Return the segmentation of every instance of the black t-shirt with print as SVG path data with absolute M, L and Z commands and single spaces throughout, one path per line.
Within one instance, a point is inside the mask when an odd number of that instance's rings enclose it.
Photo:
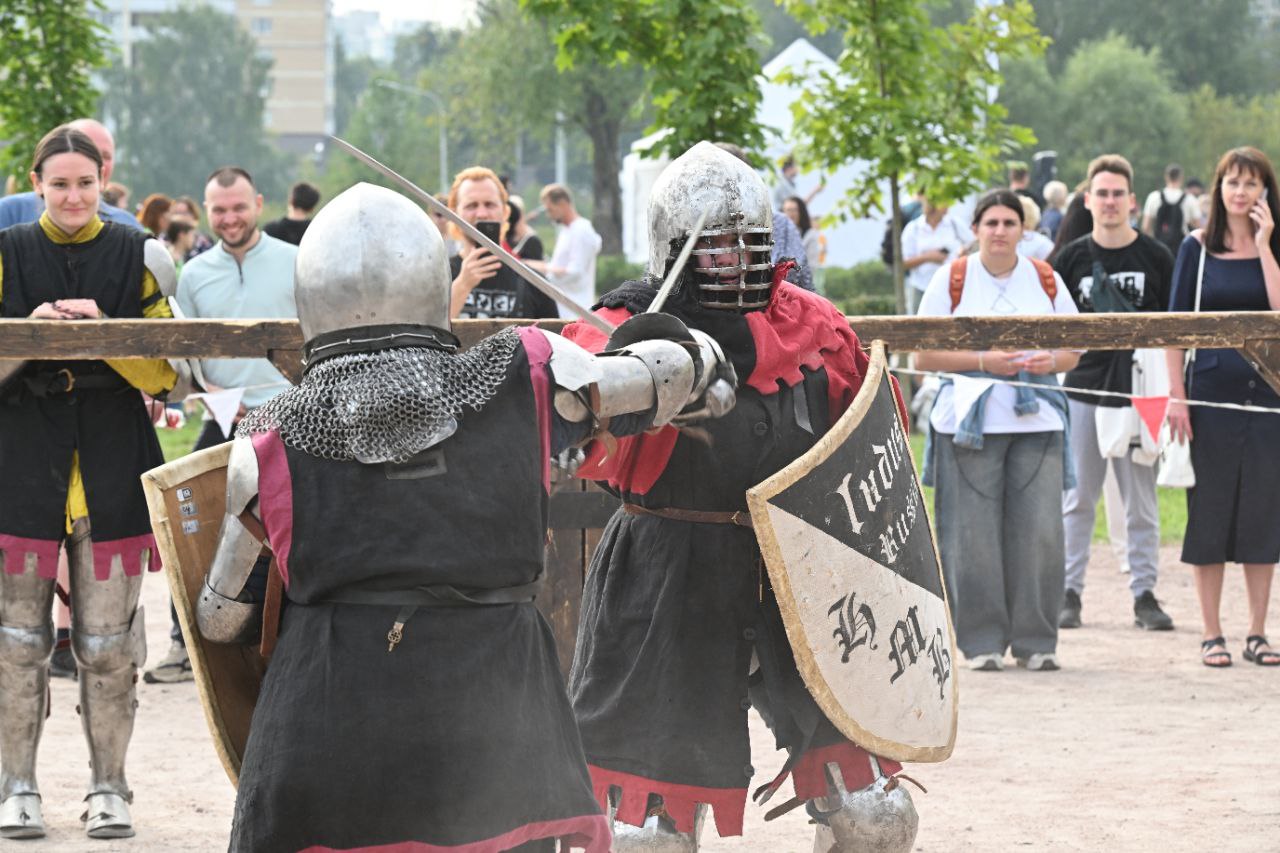
M 1136 240 L 1119 250 L 1100 247 L 1088 233 L 1065 246 L 1054 261 L 1055 270 L 1059 273 L 1081 313 L 1093 313 L 1095 309 L 1091 297 L 1094 280 L 1094 261 L 1099 262 L 1123 297 L 1139 311 L 1149 312 L 1166 311 L 1170 298 L 1173 258 L 1167 248 L 1149 236 L 1139 233 Z M 1093 350 L 1085 353 L 1076 368 L 1067 374 L 1066 386 L 1132 394 L 1132 350 Z M 1068 394 L 1081 402 L 1114 407 L 1128 405 L 1124 399 Z
M 531 319 L 554 318 L 559 316 L 557 303 L 549 297 L 526 282 L 505 265 L 501 265 L 495 275 L 481 282 L 472 290 L 459 314 L 461 319 L 499 319 L 516 318 Z M 452 279 L 456 279 L 460 272 L 462 260 L 460 256 L 454 255 L 449 258 Z

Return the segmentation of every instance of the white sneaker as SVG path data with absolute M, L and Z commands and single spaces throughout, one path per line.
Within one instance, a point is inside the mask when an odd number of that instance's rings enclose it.
M 1001 671 L 1004 667 L 1003 659 L 1002 655 L 993 653 L 981 654 L 968 659 L 968 665 L 971 670 L 980 671 Z
M 1060 669 L 1055 653 L 1036 653 L 1027 658 L 1018 658 L 1018 665 L 1025 668 L 1030 671 L 1056 671 Z
M 174 683 L 194 680 L 194 676 L 187 650 L 181 642 L 173 641 L 167 655 L 152 669 L 144 673 L 143 679 L 147 684 L 164 683 Z

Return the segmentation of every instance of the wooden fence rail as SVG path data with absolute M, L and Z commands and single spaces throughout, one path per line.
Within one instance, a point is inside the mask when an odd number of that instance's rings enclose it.
M 1136 314 L 996 317 L 849 317 L 850 324 L 865 344 L 882 339 L 891 351 L 1076 348 L 1083 349 L 1114 349 L 1184 347 L 1232 347 L 1245 353 L 1271 385 L 1280 390 L 1280 313 L 1239 312 L 1235 313 Z M 289 378 L 300 379 L 302 338 L 297 321 L 267 320 L 134 320 L 52 321 L 19 319 L 0 321 L 0 359 L 37 360 L 179 357 L 268 357 Z M 558 483 L 550 503 L 552 537 L 536 602 L 551 624 L 566 673 L 574 650 L 583 581 L 602 526 L 618 506 L 618 500 L 588 484 L 572 480 Z M 454 330 L 467 345 L 516 321 L 471 321 L 455 322 Z M 542 327 L 558 331 L 565 321 L 540 321 Z
M 1064 316 L 968 317 L 849 317 L 851 325 L 865 343 L 880 338 L 891 351 L 1067 348 L 1112 349 L 1183 347 L 1230 347 L 1244 352 L 1273 387 L 1280 388 L 1280 312 L 1224 312 L 1220 313 L 1097 314 Z M 289 377 L 299 377 L 302 339 L 296 320 L 124 320 L 62 321 L 18 319 L 0 321 L 0 359 L 57 359 L 180 357 L 269 357 Z M 507 325 L 526 321 L 465 320 L 454 323 L 455 331 L 466 345 Z M 548 320 L 539 325 L 558 332 L 565 321 Z

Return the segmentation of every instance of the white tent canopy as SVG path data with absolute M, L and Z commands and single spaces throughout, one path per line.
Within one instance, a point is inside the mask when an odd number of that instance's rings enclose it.
M 813 77 L 819 70 L 834 71 L 839 66 L 806 40 L 799 38 L 762 68 L 762 100 L 757 116 L 757 122 L 770 130 L 770 141 L 764 152 L 771 163 L 776 163 L 791 150 L 792 115 L 791 108 L 800 91 L 798 87 L 774 82 L 783 69 L 791 68 L 798 74 Z M 621 174 L 623 217 L 623 251 L 630 262 L 643 263 L 648 258 L 646 209 L 650 190 L 656 177 L 669 162 L 669 158 L 646 159 L 642 155 L 668 131 L 662 131 L 636 141 L 624 159 Z M 884 230 L 885 216 L 878 219 L 850 219 L 822 229 L 826 242 L 825 266 L 847 266 L 878 257 Z M 826 176 L 826 186 L 810 203 L 810 215 L 816 220 L 834 208 L 863 167 L 855 163 Z M 821 178 L 815 174 L 801 173 L 796 180 L 797 193 L 803 197 L 817 185 Z M 772 185 L 776 176 L 766 173 L 765 182 Z

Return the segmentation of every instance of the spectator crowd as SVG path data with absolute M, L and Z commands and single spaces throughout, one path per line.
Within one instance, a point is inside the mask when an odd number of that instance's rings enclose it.
M 1195 352 L 1094 351 L 956 352 L 941 348 L 914 354 L 916 373 L 929 374 L 915 391 L 916 422 L 927 434 L 924 477 L 936 487 L 937 536 L 960 649 L 976 670 L 1000 670 L 1007 654 L 1032 671 L 1059 669 L 1058 633 L 1088 625 L 1085 586 L 1097 508 L 1102 496 L 1129 581 L 1136 627 L 1168 631 L 1175 624 L 1156 596 L 1159 572 L 1158 443 L 1130 400 L 1167 395 L 1170 440 L 1189 441 L 1197 485 L 1188 490 L 1182 559 L 1194 566 L 1201 607 L 1203 664 L 1220 667 L 1233 662 L 1219 610 L 1227 563 L 1242 563 L 1250 610 L 1242 657 L 1265 666 L 1280 664 L 1266 639 L 1265 624 L 1274 565 L 1280 557 L 1280 453 L 1280 419 L 1269 414 L 1280 400 L 1251 363 L 1232 349 Z M 1163 174 L 1163 187 L 1139 199 L 1129 160 L 1113 153 L 1096 158 L 1073 189 L 1058 179 L 1035 185 L 1025 164 L 1010 164 L 1007 183 L 980 196 L 963 222 L 946 201 L 919 195 L 905 206 L 901 245 L 907 310 L 923 316 L 1031 315 L 1182 310 L 1275 310 L 1280 307 L 1280 245 L 1274 229 L 1279 193 L 1270 161 L 1254 148 L 1226 152 L 1207 186 L 1171 163 Z M 293 317 L 293 257 L 322 198 L 312 184 L 293 185 L 282 218 L 261 222 L 264 201 L 248 171 L 233 165 L 211 172 L 200 199 L 151 193 L 130 208 L 130 189 L 111 180 L 115 145 L 106 127 L 86 118 L 70 125 L 91 137 L 103 158 L 97 213 L 102 220 L 145 231 L 165 246 L 177 272 L 174 316 L 208 318 Z M 547 184 L 532 211 L 495 170 L 476 165 L 459 171 L 441 202 L 584 307 L 595 302 L 602 240 L 566 185 Z M 549 319 L 572 315 L 440 214 L 432 212 L 451 252 L 451 317 Z M 822 180 L 802 195 L 796 161 L 788 156 L 779 165 L 772 192 L 774 261 L 791 260 L 790 281 L 820 293 L 827 245 L 812 205 L 826 187 Z M 200 362 L 195 381 L 207 393 L 237 390 L 236 421 L 289 384 L 268 361 L 214 360 Z M 188 681 L 192 673 L 175 617 L 170 654 L 144 675 L 147 682 Z M 43 197 L 29 191 L 0 197 L 0 229 L 41 217 Z M 224 424 L 207 414 L 195 450 L 227 440 Z M 532 224 L 541 216 L 555 225 L 557 235 L 549 254 Z M 55 658 L 55 673 L 74 675 L 75 664 L 64 645 Z M 1241 404 L 1240 411 L 1200 404 Z

